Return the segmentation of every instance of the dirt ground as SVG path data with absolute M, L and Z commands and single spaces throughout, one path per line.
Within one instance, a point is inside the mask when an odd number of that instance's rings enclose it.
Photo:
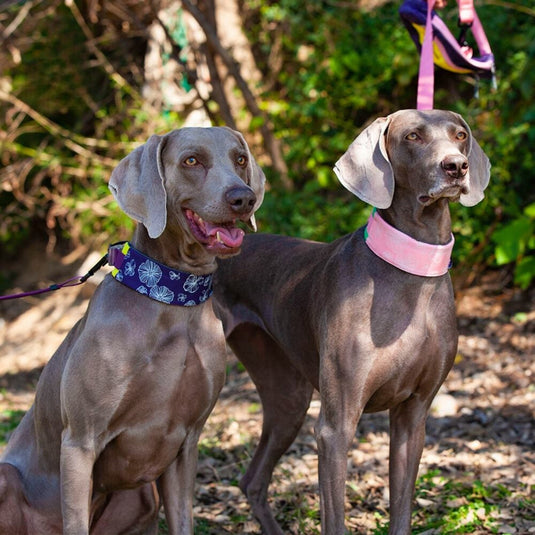
M 504 291 L 500 279 L 493 275 L 477 287 L 457 293 L 457 307 L 461 334 L 457 361 L 436 400 L 428 423 L 426 444 L 419 471 L 435 483 L 417 494 L 415 525 L 428 514 L 439 514 L 439 507 L 453 507 L 460 504 L 441 502 L 440 493 L 444 481 L 479 483 L 484 487 L 504 490 L 502 498 L 496 500 L 494 528 L 470 530 L 475 533 L 535 533 L 535 292 Z M 249 462 L 261 429 L 261 409 L 254 386 L 230 353 L 227 382 L 202 437 L 195 510 L 199 533 L 220 534 L 231 533 L 260 534 L 260 530 L 236 484 Z M 11 411 L 26 410 L 32 402 L 36 383 L 43 367 L 73 324 L 84 312 L 94 284 L 89 282 L 82 287 L 65 289 L 47 295 L 0 303 L 0 424 Z M 364 415 L 360 422 L 354 448 L 348 456 L 349 481 L 347 486 L 346 523 L 356 533 L 373 533 L 379 518 L 385 518 L 388 505 L 387 467 L 388 451 L 388 414 Z M 313 432 L 314 422 L 319 410 L 319 401 L 314 399 L 304 426 L 296 441 L 276 468 L 271 489 L 272 502 L 286 533 L 318 533 L 318 513 L 316 447 Z M 25 273 L 17 279 L 13 291 L 46 285 L 70 276 L 78 258 L 74 256 L 44 263 L 35 256 L 24 261 Z M 445 532 L 428 528 L 426 535 Z

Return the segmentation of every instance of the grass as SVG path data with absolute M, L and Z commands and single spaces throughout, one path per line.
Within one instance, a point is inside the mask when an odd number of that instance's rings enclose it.
M 439 470 L 432 470 L 418 479 L 416 487 L 416 504 L 413 514 L 413 533 L 440 534 L 497 533 L 507 533 L 507 524 L 514 524 L 513 514 L 518 514 L 518 508 L 523 508 L 526 513 L 525 518 L 535 517 L 535 500 L 517 497 L 502 484 L 487 485 L 478 480 L 467 477 L 463 482 L 457 478 L 448 478 L 442 475 Z M 377 528 L 373 531 L 373 535 L 386 535 L 388 531 L 388 520 L 381 515 L 376 515 Z M 511 514 L 506 513 L 511 509 Z
M 320 535 L 320 517 L 319 504 L 315 490 L 310 488 L 306 485 L 289 484 L 285 491 L 273 491 L 274 508 L 277 519 L 285 533 L 287 532 L 311 535 Z M 283 468 L 281 472 L 282 477 L 285 481 L 290 482 L 295 478 L 295 474 L 291 471 Z

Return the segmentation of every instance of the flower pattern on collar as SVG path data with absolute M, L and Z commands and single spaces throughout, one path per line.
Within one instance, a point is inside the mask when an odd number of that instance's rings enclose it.
M 203 275 L 198 275 L 170 268 L 145 255 L 127 243 L 112 245 L 108 251 L 108 263 L 115 268 L 110 272 L 116 280 L 141 294 L 163 303 L 179 306 L 194 306 L 205 302 L 213 293 L 212 284 L 213 274 Z

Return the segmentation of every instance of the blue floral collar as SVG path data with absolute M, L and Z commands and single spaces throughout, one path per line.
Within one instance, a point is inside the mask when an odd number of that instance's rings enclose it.
M 197 275 L 182 271 L 172 269 L 146 256 L 132 246 L 129 242 L 110 245 L 108 252 L 108 263 L 115 268 L 110 272 L 116 280 L 134 290 L 153 299 L 167 304 L 179 306 L 194 306 L 205 302 L 212 294 L 212 282 L 213 274 L 203 275 Z

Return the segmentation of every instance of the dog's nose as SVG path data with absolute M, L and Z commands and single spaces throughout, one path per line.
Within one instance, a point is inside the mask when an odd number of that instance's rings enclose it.
M 256 202 L 256 197 L 253 191 L 248 186 L 238 186 L 230 189 L 225 193 L 225 199 L 229 204 L 235 213 L 241 215 L 251 212 Z
M 447 156 L 442 160 L 441 165 L 443 169 L 447 175 L 453 178 L 462 178 L 467 174 L 469 166 L 467 158 L 461 154 L 453 154 Z

